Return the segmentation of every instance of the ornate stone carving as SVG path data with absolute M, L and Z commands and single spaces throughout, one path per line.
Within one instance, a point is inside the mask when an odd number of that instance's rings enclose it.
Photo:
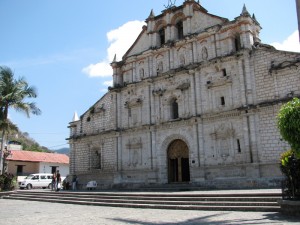
M 153 89 L 152 94 L 158 96 L 163 96 L 166 91 L 166 89 L 159 88 L 159 89 L 154 90 Z

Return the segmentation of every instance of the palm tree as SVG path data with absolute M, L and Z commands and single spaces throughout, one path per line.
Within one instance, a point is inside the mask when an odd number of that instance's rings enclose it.
M 1 160 L 3 162 L 3 153 L 5 141 L 4 140 L 6 132 L 12 127 L 10 122 L 8 119 L 8 112 L 10 108 L 11 108 L 19 112 L 25 113 L 29 118 L 30 114 L 40 115 L 41 111 L 34 102 L 25 102 L 29 98 L 36 98 L 37 94 L 35 88 L 28 85 L 24 78 L 15 79 L 13 71 L 8 67 L 0 67 L 0 129 L 2 132 L 2 139 L 0 161 L 0 174 L 2 173 Z

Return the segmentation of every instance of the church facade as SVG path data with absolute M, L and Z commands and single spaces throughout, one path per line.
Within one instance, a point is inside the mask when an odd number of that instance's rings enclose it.
M 92 180 L 98 181 L 98 188 L 127 187 L 150 185 L 162 185 L 172 183 L 187 183 L 193 186 L 225 188 L 262 187 L 279 187 L 282 177 L 279 167 L 279 155 L 290 147 L 281 138 L 276 125 L 276 117 L 282 104 L 300 94 L 300 54 L 276 50 L 274 47 L 262 43 L 259 37 L 261 27 L 255 16 L 251 16 L 244 5 L 240 15 L 232 21 L 209 13 L 198 1 L 186 0 L 179 6 L 171 6 L 156 17 L 152 10 L 136 40 L 120 61 L 113 60 L 111 64 L 113 72 L 113 85 L 103 97 L 93 105 L 77 120 L 70 122 L 70 172 L 77 175 L 82 184 Z

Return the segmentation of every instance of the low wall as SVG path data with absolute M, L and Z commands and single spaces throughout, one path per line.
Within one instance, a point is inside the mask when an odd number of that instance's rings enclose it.
M 280 203 L 281 209 L 281 213 L 286 215 L 299 216 L 300 216 L 300 201 L 290 200 L 283 200 L 282 199 L 278 200 L 279 205 Z

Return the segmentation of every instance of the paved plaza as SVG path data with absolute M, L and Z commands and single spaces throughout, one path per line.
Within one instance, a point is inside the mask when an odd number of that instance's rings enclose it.
M 91 225 L 95 224 L 108 225 L 133 224 L 150 225 L 164 224 L 169 225 L 180 224 L 184 225 L 209 224 L 217 225 L 215 224 L 256 224 L 300 224 L 300 218 L 284 216 L 278 213 L 260 212 L 239 212 L 217 211 L 172 210 L 144 209 L 128 208 L 106 207 L 79 205 L 52 203 L 14 200 L 0 199 L 0 225 L 19 225 L 23 224 L 48 225 Z

